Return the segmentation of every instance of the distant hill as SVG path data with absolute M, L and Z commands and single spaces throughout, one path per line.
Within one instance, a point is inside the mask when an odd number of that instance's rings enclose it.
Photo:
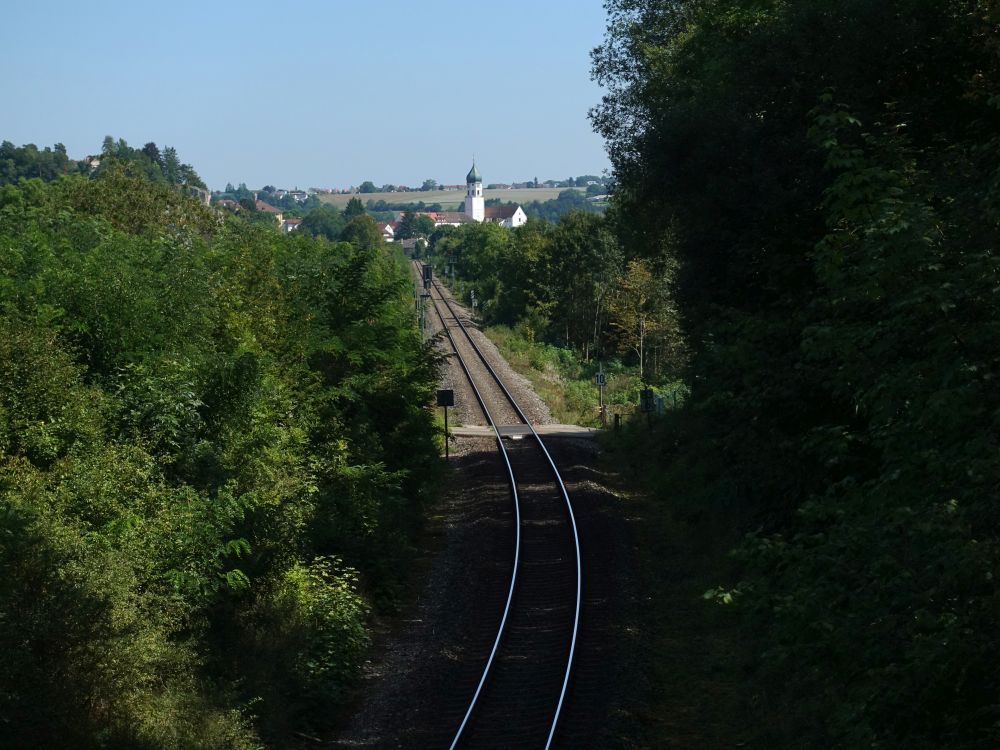
M 422 201 L 426 204 L 440 203 L 443 209 L 452 209 L 465 201 L 465 190 L 436 191 L 380 192 L 361 194 L 333 194 L 317 196 L 325 203 L 331 204 L 342 209 L 352 197 L 358 197 L 365 205 L 369 201 L 384 201 L 388 203 L 417 203 Z M 497 198 L 504 202 L 525 203 L 536 201 L 546 201 L 556 199 L 561 192 L 571 188 L 560 188 L 503 189 L 484 189 L 484 196 L 487 200 Z M 578 189 L 582 194 L 584 189 Z

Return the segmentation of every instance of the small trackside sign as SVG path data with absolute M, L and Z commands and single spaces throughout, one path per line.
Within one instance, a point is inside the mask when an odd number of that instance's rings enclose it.
M 654 409 L 654 392 L 650 389 L 644 389 L 640 391 L 640 410 L 645 413 L 651 413 Z
M 437 390 L 437 406 L 442 407 L 454 407 L 454 392 L 450 389 Z

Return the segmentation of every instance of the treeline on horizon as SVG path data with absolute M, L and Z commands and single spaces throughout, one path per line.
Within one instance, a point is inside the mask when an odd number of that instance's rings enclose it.
M 64 175 L 77 174 L 88 176 L 99 176 L 112 167 L 120 168 L 125 166 L 144 175 L 151 181 L 206 190 L 206 186 L 192 166 L 180 161 L 175 148 L 168 146 L 161 150 L 154 142 L 149 142 L 140 149 L 131 148 L 124 139 L 115 140 L 111 135 L 104 137 L 100 154 L 91 159 L 75 160 L 69 158 L 65 146 L 61 143 L 40 149 L 34 144 L 26 144 L 19 147 L 8 141 L 0 142 L 0 185 L 17 183 L 22 178 L 37 178 L 47 182 Z
M 87 177 L 57 168 L 49 183 L 35 177 L 0 186 L 0 578 L 0 743 L 9 748 L 252 748 L 289 745 L 293 733 L 322 732 L 344 707 L 369 644 L 371 612 L 392 612 L 421 517 L 432 494 L 438 449 L 429 401 L 437 380 L 436 358 L 416 328 L 408 271 L 400 256 L 366 233 L 346 242 L 294 235 L 209 209 L 185 193 L 194 171 L 172 185 L 151 167 L 163 163 L 115 145 Z

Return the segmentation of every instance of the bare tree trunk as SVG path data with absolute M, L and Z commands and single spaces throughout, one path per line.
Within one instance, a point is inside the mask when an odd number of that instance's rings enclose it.
M 644 351 L 645 329 L 645 321 L 641 320 L 639 330 L 639 356 L 640 380 L 644 380 Z
M 599 326 L 601 307 L 601 297 L 599 296 L 596 302 L 594 319 L 593 340 L 593 345 L 595 350 L 599 350 Z

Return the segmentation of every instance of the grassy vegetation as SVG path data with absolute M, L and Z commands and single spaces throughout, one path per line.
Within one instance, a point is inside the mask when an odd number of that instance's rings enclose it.
M 549 407 L 552 415 L 559 423 L 600 427 L 599 392 L 594 379 L 600 364 L 596 361 L 582 362 L 574 351 L 533 340 L 522 327 L 494 326 L 484 330 L 512 368 L 530 381 L 535 391 Z M 619 360 L 615 359 L 603 363 L 603 370 L 606 377 L 605 400 L 609 413 L 631 414 L 635 409 L 643 386 L 635 368 L 623 366 Z M 672 405 L 675 392 L 679 403 L 682 397 L 682 385 L 674 384 L 666 388 L 656 390 Z
M 383 200 L 389 203 L 417 203 L 422 201 L 426 204 L 440 203 L 445 210 L 453 209 L 464 202 L 465 193 L 461 190 L 439 190 L 422 192 L 380 192 L 364 194 L 336 194 L 319 196 L 320 201 L 343 209 L 352 197 L 359 197 L 365 205 L 369 200 L 376 201 Z M 499 190 L 483 189 L 485 199 L 498 198 L 505 202 L 525 203 L 532 201 L 544 201 L 556 199 L 560 193 L 569 188 L 539 188 L 535 189 Z

